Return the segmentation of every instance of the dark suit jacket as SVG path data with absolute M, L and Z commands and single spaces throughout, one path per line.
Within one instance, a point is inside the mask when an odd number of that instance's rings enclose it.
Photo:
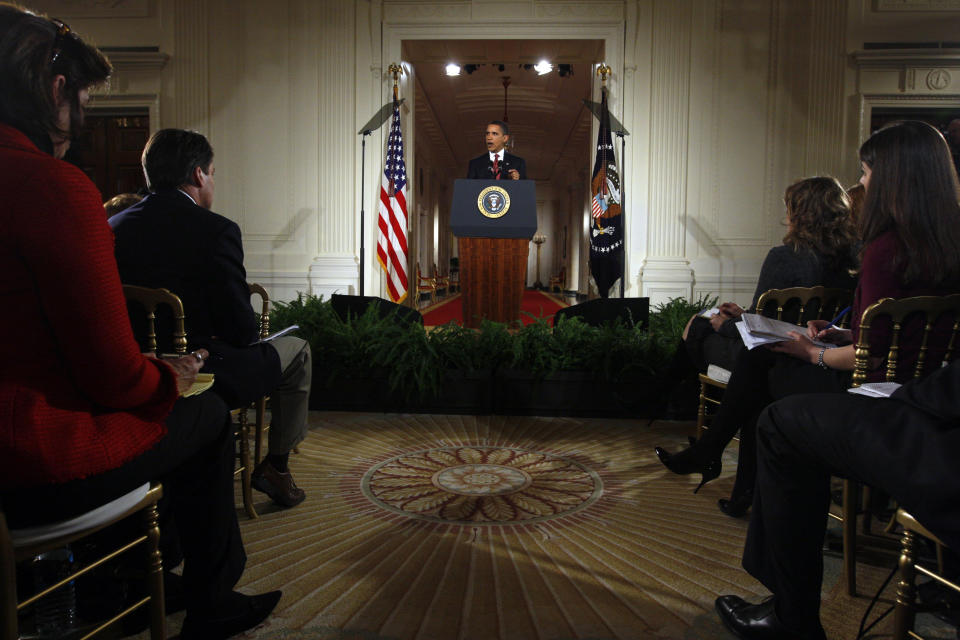
M 492 166 L 488 152 L 471 160 L 469 164 L 467 179 L 493 179 Z M 501 174 L 501 179 L 510 179 L 508 173 L 510 169 L 518 169 L 520 179 L 527 179 L 525 160 L 517 156 L 505 152 Z
M 232 221 L 197 205 L 180 190 L 164 190 L 150 195 L 139 203 L 110 218 L 109 222 L 115 233 L 115 251 L 122 283 L 149 287 L 164 287 L 177 294 L 184 304 L 188 339 L 192 348 L 205 347 L 212 354 L 202 371 L 215 373 L 215 389 L 231 407 L 238 407 L 267 393 L 278 384 L 281 372 L 279 358 L 275 349 L 265 344 L 250 345 L 258 339 L 256 314 L 252 308 L 243 260 L 243 252 L 239 227 Z

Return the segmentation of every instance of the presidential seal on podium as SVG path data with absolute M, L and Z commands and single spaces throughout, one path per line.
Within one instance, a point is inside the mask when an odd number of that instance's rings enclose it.
M 482 215 L 488 218 L 499 218 L 506 214 L 510 207 L 510 198 L 508 193 L 504 188 L 497 186 L 489 186 L 481 191 L 478 196 L 477 205 L 479 210 Z

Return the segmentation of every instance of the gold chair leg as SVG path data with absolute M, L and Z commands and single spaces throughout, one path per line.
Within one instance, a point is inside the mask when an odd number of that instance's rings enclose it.
M 252 490 L 252 470 L 249 447 L 249 426 L 247 418 L 247 410 L 245 408 L 240 411 L 239 417 L 240 431 L 240 463 L 242 468 L 241 475 L 241 480 L 242 496 L 245 512 L 252 519 L 257 519 L 258 515 L 253 505 Z
M 147 580 L 150 597 L 149 605 L 150 633 L 151 640 L 165 640 L 167 636 L 166 631 L 165 604 L 162 558 L 159 548 L 160 532 L 158 524 L 158 514 L 156 504 L 152 504 L 144 512 L 144 524 L 147 541 L 146 551 L 148 570 Z
M 864 484 L 861 489 L 861 508 L 863 515 L 861 526 L 861 530 L 863 534 L 868 535 L 872 534 L 872 514 L 873 510 L 871 505 L 872 499 L 872 491 L 870 487 Z
M 255 437 L 254 452 L 254 466 L 258 465 L 262 459 L 262 443 L 263 429 L 265 421 L 266 405 L 266 398 L 262 397 L 255 403 L 256 409 Z
M 916 594 L 915 581 L 916 573 L 915 564 L 915 534 L 909 530 L 905 530 L 902 539 L 901 554 L 899 560 L 899 576 L 897 584 L 896 601 L 894 613 L 894 633 L 893 640 L 907 640 L 909 633 L 913 628 L 915 615 L 915 598 Z
M 706 421 L 706 385 L 701 381 L 700 386 L 699 402 L 697 416 L 696 434 L 695 435 L 698 440 L 702 437 L 706 429 L 705 425 Z
M 843 552 L 843 575 L 846 582 L 848 595 L 856 597 L 856 517 L 857 511 L 855 502 L 857 490 L 856 483 L 846 478 L 843 482 L 842 503 L 842 530 Z
M 17 611 L 16 570 L 13 546 L 9 535 L 4 513 L 0 510 L 0 639 L 5 640 L 17 640 L 19 637 Z

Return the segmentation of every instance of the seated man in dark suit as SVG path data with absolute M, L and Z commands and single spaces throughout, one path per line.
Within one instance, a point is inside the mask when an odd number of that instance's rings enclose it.
M 505 152 L 505 146 L 510 138 L 509 127 L 504 121 L 494 120 L 487 125 L 485 133 L 485 142 L 489 152 L 470 160 L 467 179 L 511 179 L 516 180 L 527 179 L 525 160 L 519 157 Z
M 751 604 L 734 595 L 718 597 L 715 606 L 724 624 L 742 639 L 822 640 L 826 637 L 819 620 L 820 593 L 823 569 L 821 556 L 829 503 L 829 476 L 849 477 L 886 492 L 952 549 L 960 549 L 960 467 L 956 462 L 960 444 L 960 359 L 923 379 L 908 382 L 887 399 L 848 394 L 796 395 L 768 406 L 758 424 L 758 471 L 753 509 L 743 557 L 743 567 L 773 593 L 773 598 L 759 604 Z
M 311 356 L 308 342 L 288 335 L 266 343 L 258 342 L 257 316 L 252 307 L 244 266 L 240 229 L 235 222 L 210 211 L 214 193 L 213 150 L 204 136 L 195 132 L 167 128 L 152 135 L 143 152 L 142 162 L 150 196 L 108 220 L 114 231 L 116 256 L 122 281 L 126 284 L 166 288 L 177 294 L 184 304 L 188 337 L 193 349 L 204 347 L 211 353 L 204 370 L 215 374 L 214 390 L 233 408 L 243 406 L 268 393 L 271 397 L 272 426 L 269 432 L 268 454 L 253 472 L 253 486 L 284 506 L 293 506 L 303 501 L 305 494 L 294 482 L 288 467 L 289 452 L 306 436 L 311 371 Z

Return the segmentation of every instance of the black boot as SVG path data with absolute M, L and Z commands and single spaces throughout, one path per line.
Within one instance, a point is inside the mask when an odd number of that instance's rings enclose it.
M 672 472 L 679 475 L 687 475 L 693 473 L 700 473 L 702 478 L 694 493 L 698 492 L 703 485 L 719 476 L 722 466 L 719 454 L 714 454 L 702 446 L 696 444 L 674 455 L 660 447 L 655 447 L 655 452 L 659 460 Z

